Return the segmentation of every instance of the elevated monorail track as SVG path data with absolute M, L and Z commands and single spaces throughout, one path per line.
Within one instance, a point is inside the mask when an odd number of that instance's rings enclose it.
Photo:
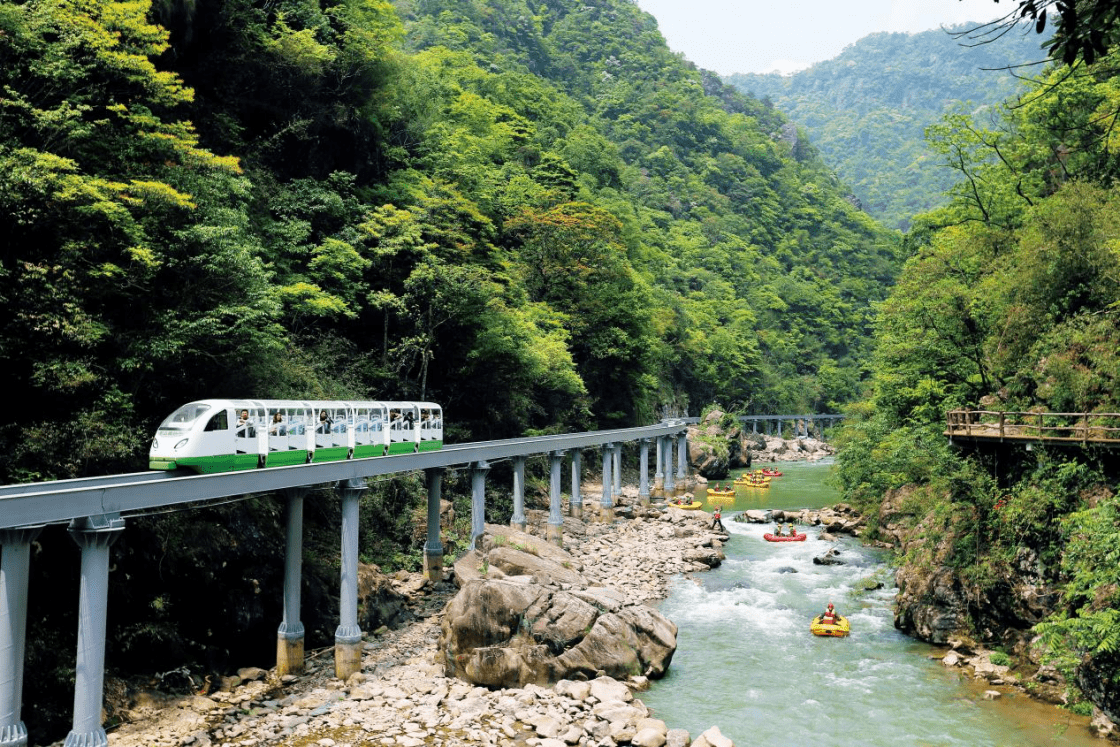
M 179 504 L 213 500 L 250 493 L 257 493 L 435 468 L 465 467 L 473 463 L 494 461 L 513 457 L 596 447 L 604 444 L 676 435 L 686 428 L 686 420 L 673 420 L 645 427 L 446 445 L 438 451 L 203 475 L 155 471 L 0 487 L 0 529 L 41 524 L 56 524 L 91 516 L 120 515 Z

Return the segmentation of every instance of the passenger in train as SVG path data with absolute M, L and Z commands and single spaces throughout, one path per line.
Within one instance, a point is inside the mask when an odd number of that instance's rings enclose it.
M 317 428 L 317 433 L 330 433 L 334 421 L 329 417 L 328 413 L 325 409 L 320 412 L 319 424 Z
M 283 416 L 280 412 L 276 412 L 273 417 L 269 432 L 272 435 L 279 435 L 281 436 L 286 435 L 287 431 L 286 427 L 283 421 Z

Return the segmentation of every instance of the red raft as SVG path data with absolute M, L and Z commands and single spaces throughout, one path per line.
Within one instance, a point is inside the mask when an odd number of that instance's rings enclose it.
M 760 473 L 764 476 L 774 477 L 783 475 L 783 472 L 779 471 L 766 469 L 762 469 Z
M 762 536 L 766 541 L 773 542 L 796 542 L 805 541 L 808 535 L 804 533 L 796 533 L 792 536 L 785 535 L 779 536 L 770 533 L 766 533 Z

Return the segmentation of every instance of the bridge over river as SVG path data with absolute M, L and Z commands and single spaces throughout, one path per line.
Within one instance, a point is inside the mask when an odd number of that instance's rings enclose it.
M 582 451 L 601 449 L 604 476 L 597 509 L 610 521 L 621 489 L 622 444 L 637 443 L 639 455 L 639 498 L 648 504 L 650 497 L 679 493 L 688 474 L 687 425 L 695 420 L 679 418 L 644 427 L 444 446 L 437 451 L 204 475 L 150 472 L 0 487 L 0 747 L 21 747 L 29 742 L 21 714 L 31 544 L 45 525 L 67 523 L 70 535 L 82 550 L 73 724 L 65 747 L 104 747 L 109 743 L 101 721 L 111 545 L 124 529 L 129 515 L 157 508 L 204 502 L 252 493 L 279 492 L 287 504 L 283 615 L 277 634 L 277 668 L 281 674 L 300 672 L 304 666 L 304 626 L 299 619 L 304 497 L 314 486 L 337 485 L 342 495 L 341 530 L 340 621 L 335 634 L 335 675 L 344 680 L 361 668 L 362 634 L 357 622 L 359 498 L 372 476 L 424 471 L 427 485 L 427 540 L 423 551 L 425 575 L 434 582 L 442 577 L 443 555 L 439 523 L 442 477 L 448 468 L 469 469 L 472 477 L 471 547 L 484 530 L 486 476 L 492 461 L 512 459 L 514 508 L 510 523 L 524 530 L 524 471 L 527 457 L 547 453 L 551 466 L 549 540 L 562 544 L 562 469 L 565 458 L 571 462 L 570 515 L 584 515 L 580 487 Z M 654 445 L 656 469 L 652 486 L 649 477 L 649 446 Z
M 758 433 L 760 424 L 763 426 L 766 435 L 782 435 L 786 424 L 792 424 L 794 438 L 808 438 L 814 433 L 823 439 L 824 427 L 831 427 L 846 417 L 841 414 L 803 414 L 799 415 L 742 415 L 738 416 L 739 421 L 744 424 L 750 423 L 753 433 Z M 771 433 L 776 427 L 776 434 Z

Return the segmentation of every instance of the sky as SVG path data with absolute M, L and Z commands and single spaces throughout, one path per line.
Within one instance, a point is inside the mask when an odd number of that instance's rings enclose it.
M 827 0 L 637 0 L 638 6 L 655 17 L 670 48 L 701 67 L 723 75 L 739 73 L 793 72 L 838 55 L 844 47 L 869 34 L 880 31 L 918 32 L 961 23 L 993 20 L 1018 7 L 1016 2 L 997 3 L 992 0 L 858 0 L 852 3 Z

